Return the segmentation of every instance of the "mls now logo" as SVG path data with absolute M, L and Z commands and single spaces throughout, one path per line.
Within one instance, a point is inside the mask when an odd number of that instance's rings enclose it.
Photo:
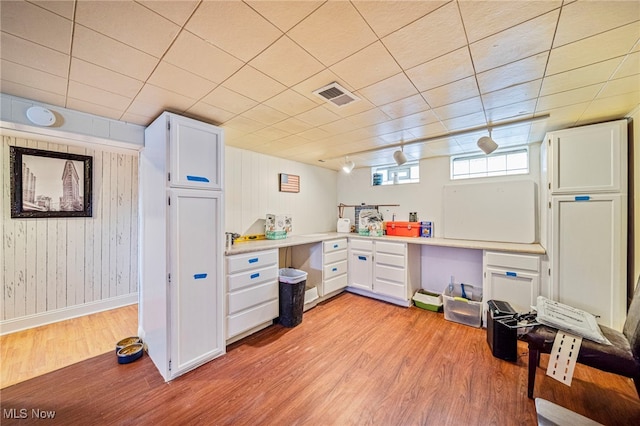
M 24 419 L 28 418 L 43 419 L 51 419 L 55 418 L 56 412 L 49 410 L 33 409 L 29 410 L 25 408 L 17 409 L 19 408 L 12 408 L 8 409 L 3 409 L 3 418 L 8 419 Z

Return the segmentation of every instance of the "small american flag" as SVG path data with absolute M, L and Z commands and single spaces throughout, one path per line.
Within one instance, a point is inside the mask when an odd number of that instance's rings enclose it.
M 299 184 L 300 184 L 299 176 L 282 173 L 280 175 L 280 192 L 293 192 L 298 193 L 300 188 Z

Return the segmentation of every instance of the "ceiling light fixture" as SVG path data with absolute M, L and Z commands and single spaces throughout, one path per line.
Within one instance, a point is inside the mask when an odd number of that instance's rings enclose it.
M 54 125 L 56 121 L 56 117 L 54 113 L 48 109 L 38 106 L 33 106 L 27 109 L 26 114 L 27 118 L 33 123 L 40 126 L 50 126 Z
M 351 159 L 350 161 L 348 156 L 347 156 L 342 166 L 342 170 L 346 173 L 351 173 L 355 166 L 355 164 Z
M 491 153 L 497 149 L 498 145 L 491 137 L 491 129 L 489 126 L 488 130 L 489 132 L 489 136 L 483 136 L 477 140 L 477 146 L 487 155 Z
M 396 151 L 393 153 L 393 157 L 395 161 L 398 166 L 402 165 L 407 162 L 407 158 L 404 152 L 403 153 L 403 148 L 401 144 L 401 149 Z

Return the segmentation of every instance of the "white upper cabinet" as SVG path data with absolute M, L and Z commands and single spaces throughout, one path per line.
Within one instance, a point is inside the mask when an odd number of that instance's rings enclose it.
M 553 195 L 581 192 L 587 193 L 598 192 L 627 192 L 627 139 L 627 120 L 616 121 L 558 131 L 547 134 L 544 142 L 548 144 L 550 159 L 550 182 L 549 189 Z
M 220 190 L 222 186 L 222 174 L 220 164 L 222 164 L 222 130 L 215 126 L 166 112 L 167 116 L 167 125 L 169 129 L 170 170 L 169 185 L 173 187 Z

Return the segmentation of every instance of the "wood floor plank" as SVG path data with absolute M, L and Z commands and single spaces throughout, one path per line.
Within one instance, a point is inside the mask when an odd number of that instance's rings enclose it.
M 507 362 L 493 357 L 486 342 L 486 331 L 446 321 L 442 314 L 391 305 L 352 294 L 344 293 L 304 313 L 302 325 L 289 329 L 274 325 L 229 346 L 225 355 L 165 384 L 148 355 L 129 365 L 118 365 L 114 353 L 108 353 L 6 388 L 2 390 L 3 425 L 38 423 L 38 419 L 11 420 L 5 415 L 15 410 L 36 408 L 55 411 L 54 424 L 129 424 L 144 425 L 177 424 L 254 425 L 439 425 L 536 424 L 535 404 L 526 395 L 528 350 L 522 341 L 518 343 L 517 362 Z M 568 387 L 545 376 L 543 367 L 538 369 L 535 394 L 607 425 L 640 424 L 640 401 L 630 380 L 578 365 L 573 385 Z

